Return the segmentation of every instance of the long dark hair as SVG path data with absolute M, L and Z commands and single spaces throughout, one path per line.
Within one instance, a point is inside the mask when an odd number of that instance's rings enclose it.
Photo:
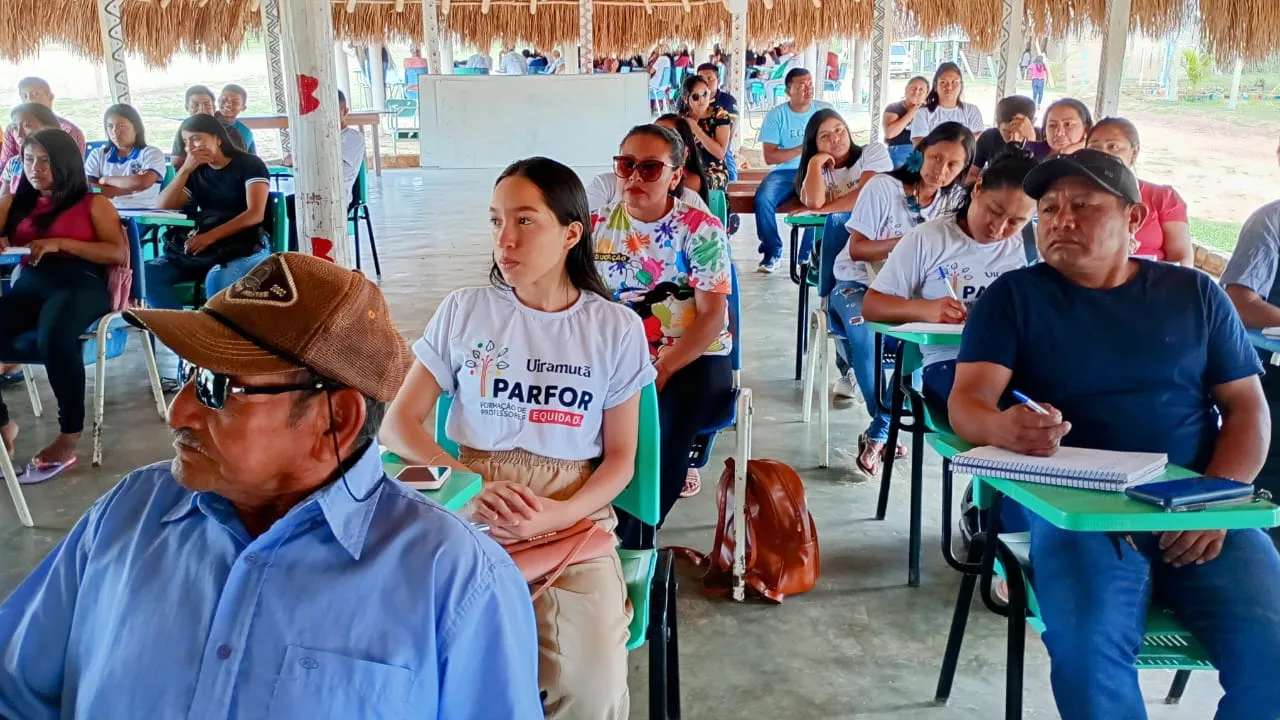
M 636 136 L 647 136 L 659 139 L 667 144 L 670 150 L 670 164 L 676 167 L 683 167 L 687 148 L 689 149 L 688 154 L 693 155 L 697 153 L 696 146 L 686 144 L 679 133 L 655 124 L 646 124 L 633 127 L 624 137 L 620 147 L 629 139 Z M 683 176 L 670 194 L 674 197 L 679 197 L 685 188 Z M 705 190 L 706 185 L 704 176 L 703 186 Z
M 1067 97 L 1069 98 L 1062 98 L 1049 105 L 1045 110 L 1041 128 L 1040 129 L 1043 136 L 1047 138 L 1047 124 L 1048 118 L 1052 111 L 1060 107 L 1068 107 L 1076 111 L 1084 126 L 1086 137 L 1086 143 L 1088 134 L 1092 129 L 1094 124 L 1091 112 L 1085 104 L 1078 99 Z
M 90 192 L 85 172 L 82 152 L 70 135 L 61 129 L 47 128 L 38 131 L 27 137 L 22 146 L 23 150 L 30 145 L 36 145 L 44 149 L 48 155 L 52 174 L 52 187 L 49 211 L 31 216 L 41 194 L 30 183 L 24 170 L 21 176 L 6 218 L 3 230 L 4 237 L 12 238 L 17 227 L 22 221 L 30 217 L 35 231 L 44 233 L 62 213 L 80 202 Z
M 216 117 L 208 115 L 193 115 L 183 121 L 179 129 L 179 136 L 183 132 L 196 132 L 208 134 L 215 137 L 218 141 L 223 155 L 230 159 L 247 153 L 238 146 L 231 138 L 227 131 L 227 126 Z
M 961 87 L 960 91 L 957 95 L 957 108 L 964 108 L 964 103 L 962 99 L 964 88 L 963 74 L 957 64 L 953 62 L 944 62 L 936 69 L 933 81 L 930 87 L 930 91 L 926 98 L 926 107 L 931 112 L 936 110 L 939 104 L 940 99 L 937 90 L 937 84 L 940 77 L 945 72 L 953 71 L 961 78 Z
M 817 139 L 821 125 L 829 119 L 837 119 L 843 124 L 850 139 L 850 148 L 849 157 L 842 167 L 852 167 L 860 158 L 863 152 L 862 147 L 856 144 L 846 122 L 841 114 L 833 109 L 823 108 L 815 113 L 808 122 L 805 129 L 802 154 L 800 158 L 800 163 L 796 177 L 795 186 L 797 194 L 801 192 L 810 162 L 818 152 Z
M 697 177 L 701 181 L 698 193 L 705 203 L 708 199 L 708 183 L 701 157 L 695 139 L 689 126 L 694 121 L 673 113 L 667 113 L 656 119 L 655 124 L 665 121 L 674 123 L 675 132 L 679 135 L 687 150 L 683 166 L 685 173 L 685 177 Z M 684 188 L 684 179 L 682 179 L 680 188 Z
M 1015 143 L 1009 143 L 995 154 L 980 174 L 980 181 L 983 191 L 997 190 L 1015 188 L 1021 189 L 1026 176 L 1038 165 L 1030 151 Z M 972 204 L 973 189 L 970 188 L 954 211 L 956 218 L 965 218 Z
M 143 148 L 147 146 L 143 122 L 137 110 L 130 105 L 121 103 L 108 107 L 103 116 L 104 128 L 105 133 L 108 119 L 114 115 L 125 119 L 133 126 L 136 136 L 134 143 L 134 148 Z M 108 145 L 114 150 L 118 152 L 119 148 L 115 146 L 114 141 L 109 140 L 111 134 L 107 133 Z
M 580 240 L 569 251 L 565 260 L 565 267 L 571 282 L 579 291 L 595 293 L 609 300 L 614 299 L 599 274 L 594 263 L 594 243 L 591 233 L 591 218 L 585 189 L 577 174 L 563 164 L 545 157 L 533 157 L 518 161 L 508 166 L 497 179 L 494 186 L 511 177 L 524 177 L 538 188 L 544 201 L 562 227 L 566 227 L 575 222 L 582 226 Z M 496 287 L 505 288 L 509 287 L 495 261 L 489 273 L 490 283 Z
M 975 143 L 972 132 L 960 123 L 952 121 L 941 124 L 935 128 L 920 142 L 915 151 L 923 155 L 929 147 L 945 142 L 954 142 L 962 145 L 966 151 L 965 171 L 960 172 L 955 179 L 940 191 L 949 191 L 954 187 L 966 176 L 967 167 L 971 165 L 975 152 Z M 898 180 L 905 185 L 914 185 L 921 181 L 919 170 L 912 170 L 905 164 L 886 174 Z

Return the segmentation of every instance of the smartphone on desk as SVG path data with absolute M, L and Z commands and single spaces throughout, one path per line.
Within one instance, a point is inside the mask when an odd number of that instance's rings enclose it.
M 432 491 L 440 489 L 451 476 L 451 468 L 446 466 L 410 465 L 405 467 L 397 474 L 396 478 L 412 489 L 422 491 Z
M 1255 487 L 1224 478 L 1208 477 L 1197 477 L 1143 484 L 1125 489 L 1126 495 L 1133 499 L 1159 507 L 1167 511 L 1195 510 L 1217 505 L 1255 500 Z

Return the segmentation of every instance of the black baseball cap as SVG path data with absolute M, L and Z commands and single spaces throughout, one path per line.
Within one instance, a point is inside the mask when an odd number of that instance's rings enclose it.
M 1091 149 L 1083 149 L 1073 153 L 1057 157 L 1040 164 L 1029 173 L 1023 182 L 1023 189 L 1031 198 L 1039 200 L 1057 180 L 1066 177 L 1081 177 L 1089 180 L 1105 190 L 1132 203 L 1141 203 L 1141 196 L 1138 181 L 1132 171 L 1117 158 L 1102 151 Z

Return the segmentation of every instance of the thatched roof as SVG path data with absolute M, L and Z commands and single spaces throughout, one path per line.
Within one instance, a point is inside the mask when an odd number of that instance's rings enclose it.
M 127 48 L 158 65 L 180 50 L 211 58 L 235 55 L 248 32 L 261 32 L 260 0 L 123 0 L 124 36 Z M 663 39 L 707 45 L 728 38 L 729 18 L 726 0 L 596 0 L 594 12 L 595 54 L 642 52 Z M 1199 16 L 1181 0 L 1133 0 L 1132 28 L 1158 37 L 1199 21 L 1203 37 L 1222 59 L 1240 53 L 1247 59 L 1258 59 L 1280 49 L 1280 3 L 1276 0 L 1199 0 Z M 466 43 L 486 46 L 495 39 L 526 43 L 544 48 L 577 44 L 578 8 L 576 0 L 438 0 L 445 25 Z M 15 59 L 34 54 L 41 42 L 60 42 L 95 58 L 103 55 L 95 0 L 0 0 L 0 56 Z M 802 45 L 835 37 L 868 37 L 872 22 L 872 0 L 750 0 L 748 35 L 752 44 L 761 46 L 792 38 Z M 422 41 L 421 0 L 333 0 L 332 9 L 336 37 L 357 42 Z M 900 14 L 924 36 L 958 28 L 967 34 L 975 48 L 992 49 L 998 42 L 1001 0 L 898 0 Z M 1026 0 L 1027 13 L 1037 30 L 1053 34 L 1103 24 L 1106 0 Z

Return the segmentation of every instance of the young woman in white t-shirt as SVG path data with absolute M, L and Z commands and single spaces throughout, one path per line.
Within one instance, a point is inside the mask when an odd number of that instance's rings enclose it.
M 640 390 L 655 379 L 639 317 L 611 300 L 594 266 L 590 217 L 582 184 L 568 167 L 543 157 L 513 163 L 497 180 L 490 207 L 494 259 L 489 286 L 455 291 L 440 305 L 414 349 L 417 358 L 382 427 L 381 440 L 409 462 L 466 468 L 482 475 L 485 487 L 471 504 L 473 520 L 490 524 L 492 537 L 503 545 L 566 528 L 587 517 L 609 532 L 617 524 L 611 503 L 632 479 L 637 444 Z M 618 557 L 612 555 L 572 565 L 533 603 L 539 632 L 539 674 L 546 717 L 562 720 L 626 720 L 629 708 L 626 645 L 631 614 Z M 441 393 L 453 397 L 447 424 L 449 437 L 463 448 L 455 462 L 443 451 L 430 430 Z
M 893 170 L 893 165 L 886 147 L 876 141 L 860 147 L 853 142 L 848 126 L 841 114 L 830 108 L 817 111 L 806 125 L 801 158 L 796 178 L 796 193 L 803 204 L 811 210 L 834 213 L 851 211 L 856 201 L 858 188 L 876 174 Z
M 877 363 L 874 354 L 874 335 L 862 320 L 862 301 L 878 265 L 882 264 L 902 236 L 911 229 L 952 209 L 956 190 L 972 160 L 976 148 L 972 134 L 964 125 L 948 122 L 931 131 L 900 169 L 874 176 L 861 189 L 856 204 L 844 229 L 849 237 L 846 249 L 843 234 L 824 235 L 823 243 L 832 242 L 837 250 L 833 270 L 836 282 L 828 301 L 829 312 L 844 330 L 845 342 L 838 345 L 837 361 L 842 377 L 833 388 L 835 395 L 853 396 L 852 372 L 873 422 L 858 439 L 857 466 L 869 476 L 878 476 L 889 426 L 889 413 L 878 412 L 874 388 Z M 893 450 L 899 457 L 906 453 L 902 446 Z
M 931 90 L 925 101 L 925 105 L 917 111 L 911 125 L 911 135 L 912 143 L 918 146 L 925 137 L 934 129 L 947 122 L 957 122 L 967 127 L 975 137 L 986 129 L 981 112 L 977 106 L 971 103 L 965 103 L 962 98 L 964 83 L 960 69 L 955 63 L 945 62 L 938 67 L 935 73 Z
M 91 150 L 85 161 L 86 173 L 91 185 L 95 187 L 118 208 L 156 208 L 161 183 L 165 175 L 167 162 L 163 150 L 147 143 L 142 119 L 136 110 L 128 104 L 116 104 L 108 108 L 104 114 L 104 129 L 109 143 Z

